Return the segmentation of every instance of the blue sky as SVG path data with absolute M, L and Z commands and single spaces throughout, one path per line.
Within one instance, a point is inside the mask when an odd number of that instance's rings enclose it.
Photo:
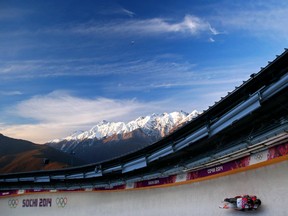
M 32 0 L 0 1 L 0 133 L 12 137 L 25 139 L 38 143 L 43 143 L 52 139 L 66 137 L 76 130 L 87 130 L 101 120 L 128 122 L 138 117 L 156 113 L 170 112 L 183 110 L 190 113 L 194 110 L 203 111 L 249 78 L 250 74 L 257 72 L 277 55 L 282 53 L 287 46 L 288 38 L 288 2 L 284 1 L 226 0 L 196 1 L 180 0 L 136 1 L 128 0 L 124 1 L 76 0 L 65 1 L 53 0 L 46 1 Z

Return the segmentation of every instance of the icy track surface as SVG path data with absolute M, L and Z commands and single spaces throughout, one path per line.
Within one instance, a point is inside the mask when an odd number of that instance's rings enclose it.
M 70 216 L 107 216 L 193 216 L 223 216 L 253 215 L 270 216 L 288 216 L 287 206 L 288 182 L 288 160 L 280 163 L 236 174 L 196 183 L 176 186 L 156 189 L 150 189 L 116 192 L 93 192 L 57 193 L 29 195 L 0 199 L 0 216 L 26 215 L 49 216 L 53 215 Z M 218 206 L 225 197 L 231 197 L 242 194 L 256 194 L 262 201 L 262 205 L 259 210 L 251 212 L 240 212 L 233 210 L 219 209 Z M 48 207 L 23 207 L 22 204 L 24 199 L 35 199 L 39 200 L 45 198 L 52 199 L 52 205 Z M 56 200 L 65 197 L 67 201 L 66 205 L 61 207 L 56 205 Z M 10 199 L 18 199 L 19 205 L 13 209 L 8 204 Z

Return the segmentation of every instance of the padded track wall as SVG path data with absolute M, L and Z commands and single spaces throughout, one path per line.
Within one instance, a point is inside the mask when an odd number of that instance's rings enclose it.
M 90 216 L 88 215 L 98 216 L 114 215 L 121 216 L 157 216 L 161 215 L 166 216 L 182 216 L 201 215 L 205 216 L 216 215 L 243 215 L 243 212 L 239 212 L 232 210 L 219 209 L 218 206 L 225 197 L 232 197 L 236 195 L 247 194 L 254 194 L 259 196 L 263 204 L 259 210 L 252 215 L 270 216 L 273 215 L 282 216 L 287 215 L 287 199 L 288 189 L 287 185 L 288 179 L 288 161 L 286 161 L 252 170 L 236 174 L 195 183 L 163 188 L 115 192 L 72 192 L 56 193 L 38 194 L 0 198 L 0 216 L 34 216 L 58 215 L 65 216 Z

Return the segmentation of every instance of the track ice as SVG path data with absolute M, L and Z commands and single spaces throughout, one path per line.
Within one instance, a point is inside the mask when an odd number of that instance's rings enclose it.
M 18 208 L 10 208 L 7 203 L 10 198 L 0 199 L 0 215 L 7 216 L 21 215 L 38 216 L 55 215 L 68 216 L 91 216 L 89 215 L 98 216 L 166 216 L 223 216 L 254 215 L 269 216 L 273 215 L 282 216 L 287 216 L 287 199 L 288 189 L 287 185 L 288 181 L 288 160 L 280 163 L 236 174 L 196 183 L 176 186 L 156 189 L 149 189 L 128 191 L 116 192 L 88 192 L 44 194 L 30 195 L 15 197 L 20 200 Z M 220 209 L 218 206 L 225 197 L 231 197 L 243 194 L 255 194 L 261 199 L 262 203 L 261 207 L 257 211 L 249 212 L 240 212 L 229 209 Z M 24 209 L 21 205 L 21 200 L 35 198 L 50 198 L 54 200 L 60 197 L 67 197 L 68 201 L 66 207 L 58 207 L 54 205 L 48 208 L 32 207 Z

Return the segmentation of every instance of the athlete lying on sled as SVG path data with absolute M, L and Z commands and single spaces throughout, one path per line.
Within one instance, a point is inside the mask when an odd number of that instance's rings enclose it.
M 221 205 L 219 207 L 221 208 L 228 209 L 243 210 L 241 211 L 250 210 L 256 210 L 261 204 L 261 200 L 257 198 L 258 197 L 254 195 L 252 196 L 248 195 L 244 195 L 242 196 L 237 196 L 233 198 L 225 198 Z

